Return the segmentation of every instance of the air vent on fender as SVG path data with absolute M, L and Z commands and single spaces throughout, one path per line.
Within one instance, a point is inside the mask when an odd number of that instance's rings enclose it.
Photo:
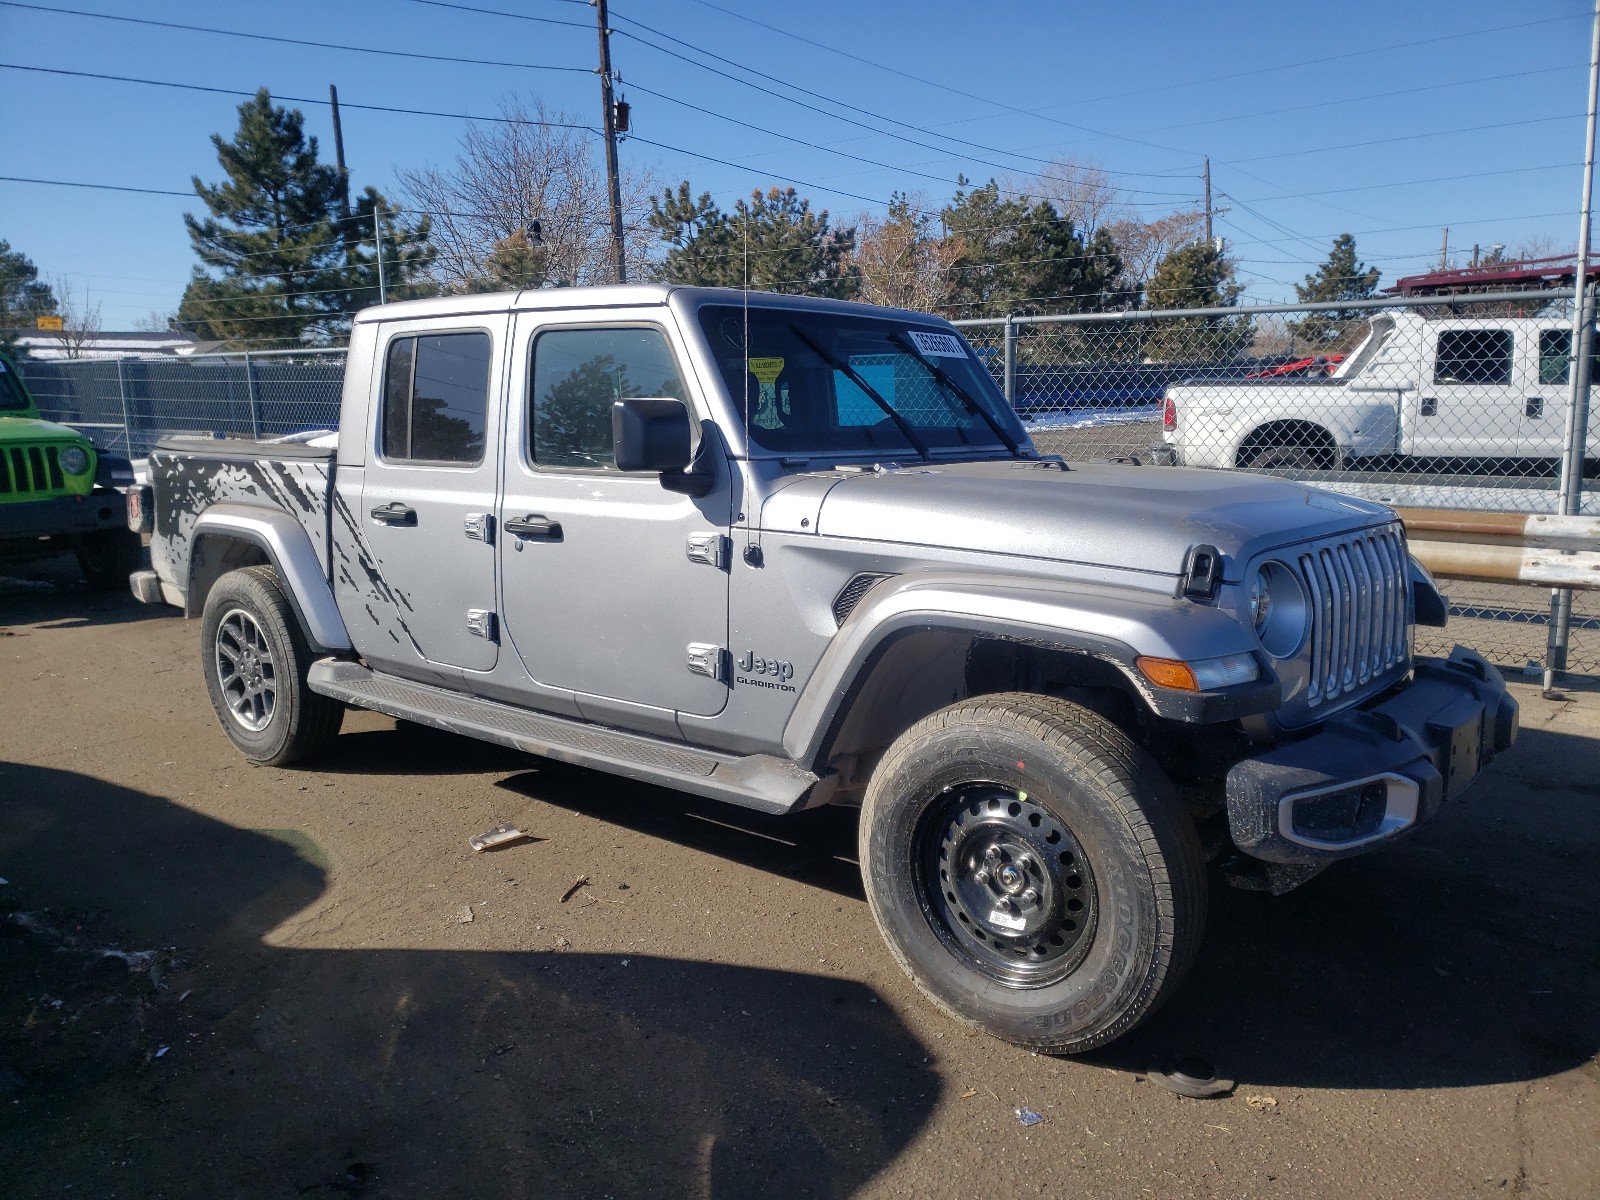
M 891 576 L 887 574 L 862 573 L 855 576 L 845 585 L 833 602 L 832 608 L 837 624 L 842 625 L 862 598 L 876 583 Z

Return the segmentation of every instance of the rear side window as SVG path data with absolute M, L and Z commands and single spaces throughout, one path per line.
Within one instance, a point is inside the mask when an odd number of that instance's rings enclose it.
M 555 329 L 539 334 L 532 347 L 529 457 L 538 466 L 583 469 L 614 469 L 611 409 L 616 399 L 658 397 L 687 399 L 674 357 L 662 331 L 653 328 Z
M 1434 382 L 1505 385 L 1511 382 L 1513 335 L 1508 329 L 1478 329 L 1474 330 L 1454 330 L 1443 332 L 1438 337 Z
M 380 451 L 386 460 L 473 466 L 483 461 L 492 341 L 486 332 L 466 332 L 395 338 L 389 345 L 385 365 Z
M 1571 330 L 1541 330 L 1539 337 L 1539 383 L 1543 385 L 1564 384 L 1569 383 L 1569 372 L 1571 337 Z M 1591 336 L 1592 351 L 1591 360 L 1591 379 L 1600 378 L 1600 339 Z

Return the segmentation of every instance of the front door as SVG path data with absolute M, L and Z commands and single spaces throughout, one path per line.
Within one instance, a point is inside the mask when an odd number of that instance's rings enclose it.
M 686 361 L 669 326 L 646 321 L 598 325 L 567 314 L 518 315 L 513 343 L 517 374 L 527 381 L 520 398 L 513 389 L 505 444 L 504 489 L 498 515 L 504 614 L 508 638 L 536 683 L 576 693 L 586 716 L 626 720 L 630 707 L 654 711 L 637 715 L 657 728 L 666 713 L 717 714 L 725 706 L 730 490 L 726 468 L 719 463 L 715 488 L 698 498 L 668 490 L 656 474 L 617 471 L 612 454 L 611 411 L 615 399 L 670 396 L 686 401 L 694 418 L 703 418 L 681 365 Z
M 359 517 L 404 632 L 412 644 L 381 647 L 367 657 L 403 669 L 420 658 L 431 664 L 485 672 L 496 665 L 495 558 L 487 530 L 496 490 L 501 355 L 508 318 L 503 316 L 455 318 L 389 332 L 378 353 L 382 376 L 375 417 L 375 445 L 366 467 Z

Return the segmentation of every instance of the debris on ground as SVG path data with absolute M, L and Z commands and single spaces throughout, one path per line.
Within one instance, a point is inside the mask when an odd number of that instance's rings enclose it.
M 475 918 L 473 907 L 469 904 L 461 906 L 457 913 L 456 918 L 457 922 L 464 924 L 473 922 Z
M 1021 1125 L 1025 1127 L 1031 1127 L 1042 1123 L 1045 1119 L 1042 1115 L 1027 1107 L 1021 1107 L 1014 1110 Z
M 321 1189 L 327 1189 L 353 1195 L 359 1195 L 365 1190 L 370 1179 L 370 1169 L 366 1163 L 354 1162 L 342 1170 L 330 1173 L 317 1182 L 297 1187 L 296 1191 L 303 1194 Z
M 960 1099 L 967 1099 L 975 1097 L 978 1093 L 978 1090 L 974 1088 L 969 1088 L 960 1094 Z
M 1192 1055 L 1159 1062 L 1148 1073 L 1149 1078 L 1178 1095 L 1188 1098 L 1202 1099 L 1224 1096 L 1232 1092 L 1235 1086 L 1235 1080 L 1218 1078 L 1212 1064 L 1204 1058 Z
M 1258 1111 L 1268 1111 L 1275 1110 L 1279 1104 L 1275 1097 L 1263 1095 L 1245 1095 L 1244 1102 L 1252 1109 Z
M 533 840 L 531 836 L 509 823 L 503 823 L 485 832 L 468 838 L 469 845 L 475 852 L 481 852 L 521 840 Z
M 555 945 L 560 949 L 571 948 L 572 942 L 564 936 L 557 936 L 555 939 Z
M 588 885 L 590 881 L 588 875 L 578 876 L 576 881 L 564 892 L 560 898 L 560 903 L 566 903 L 581 889 Z

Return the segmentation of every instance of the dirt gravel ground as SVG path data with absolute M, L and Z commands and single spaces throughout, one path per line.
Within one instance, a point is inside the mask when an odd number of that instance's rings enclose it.
M 850 812 L 772 819 L 355 713 L 334 750 L 303 770 L 250 769 L 218 730 L 199 679 L 196 622 L 83 589 L 59 562 L 0 579 L 0 979 L 0 1193 L 19 1197 L 1191 1196 L 1592 1197 L 1600 1184 L 1600 693 L 1551 703 L 1523 685 L 1524 739 L 1437 822 L 1395 848 L 1343 865 L 1278 900 L 1216 886 L 1202 962 L 1168 1008 L 1126 1040 L 1082 1060 L 1036 1056 L 963 1031 L 924 1001 L 890 963 L 862 899 Z M 1228 1098 L 1183 1100 L 1148 1079 L 1151 1062 L 1166 1053 L 1203 1054 L 1238 1085 Z M 475 855 L 465 839 L 506 820 L 537 839 Z M 1018 1107 L 1045 1117 L 1024 1128 Z

